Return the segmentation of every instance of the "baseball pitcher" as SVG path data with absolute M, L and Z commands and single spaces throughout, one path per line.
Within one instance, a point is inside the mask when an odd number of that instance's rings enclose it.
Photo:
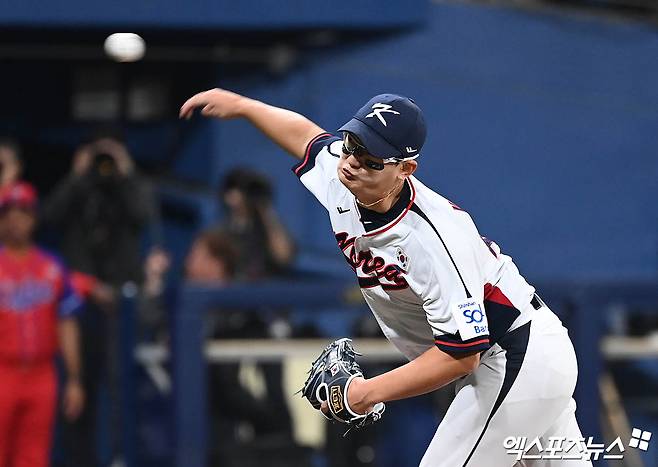
M 421 467 L 502 467 L 515 465 L 516 459 L 505 451 L 504 439 L 511 436 L 547 440 L 553 436 L 581 439 L 572 397 L 577 378 L 576 356 L 566 329 L 495 243 L 481 236 L 468 213 L 414 178 L 427 131 L 420 108 L 409 98 L 392 94 L 376 95 L 333 135 L 299 114 L 217 88 L 193 96 L 181 107 L 180 116 L 189 119 L 197 108 L 206 117 L 246 119 L 299 161 L 292 171 L 327 210 L 338 246 L 355 274 L 364 297 L 385 335 L 410 362 L 383 374 L 366 379 L 354 359 L 355 351 L 348 339 L 342 339 L 329 346 L 314 363 L 302 394 L 327 416 L 358 428 L 380 419 L 386 402 L 425 394 L 458 379 L 457 394 L 420 463 Z M 551 460 L 551 465 L 585 466 L 592 463 L 582 460 Z M 581 445 L 564 446 L 564 454 L 578 457 Z M 536 460 L 522 465 L 543 465 L 547 460 Z

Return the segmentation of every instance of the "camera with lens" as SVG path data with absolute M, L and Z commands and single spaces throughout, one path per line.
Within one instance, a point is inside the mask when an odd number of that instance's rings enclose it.
M 236 190 L 242 193 L 248 205 L 253 208 L 257 206 L 267 205 L 271 202 L 273 194 L 270 182 L 263 176 L 249 169 L 238 168 L 230 172 L 226 177 L 223 188 L 223 194 L 231 190 Z
M 119 173 L 118 167 L 115 158 L 111 154 L 104 152 L 101 152 L 94 154 L 90 170 L 90 173 L 96 178 L 100 179 L 115 178 Z

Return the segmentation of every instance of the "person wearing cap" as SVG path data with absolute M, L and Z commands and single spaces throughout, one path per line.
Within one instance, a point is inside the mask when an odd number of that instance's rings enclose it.
M 550 465 L 591 466 L 591 462 L 582 453 L 582 436 L 575 417 L 575 403 L 572 397 L 577 378 L 576 356 L 565 327 L 521 275 L 509 256 L 503 254 L 495 243 L 480 235 L 470 216 L 464 210 L 424 185 L 414 175 L 426 136 L 426 124 L 421 110 L 412 99 L 394 94 L 379 94 L 370 100 L 334 135 L 297 113 L 216 88 L 196 95 L 184 102 L 179 115 L 188 119 L 198 107 L 204 116 L 222 118 L 245 118 L 299 161 L 293 171 L 328 212 L 338 246 L 355 273 L 364 298 L 387 338 L 410 362 L 372 378 L 355 377 L 345 388 L 344 405 L 353 416 L 381 409 L 381 403 L 429 393 L 458 379 L 456 395 L 419 464 L 423 467 L 487 466 L 492 467 L 517 465 L 517 457 L 510 452 L 509 437 L 539 442 L 544 447 L 554 436 L 568 440 Z M 330 409 L 326 401 L 321 408 L 325 413 Z M 576 459 L 561 460 L 566 453 Z
M 32 234 L 36 224 L 37 196 L 33 187 L 22 181 L 3 187 L 0 192 L 0 318 L 0 466 L 23 467 L 44 467 L 49 465 L 57 397 L 57 382 L 54 358 L 57 352 L 61 352 L 67 376 L 62 391 L 63 413 L 69 419 L 77 418 L 84 404 L 84 395 L 80 382 L 80 364 L 78 330 L 75 318 L 81 307 L 81 301 L 73 291 L 67 270 L 60 261 L 34 244 Z

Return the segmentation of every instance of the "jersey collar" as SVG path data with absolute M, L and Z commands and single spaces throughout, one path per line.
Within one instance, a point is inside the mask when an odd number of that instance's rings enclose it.
M 409 177 L 401 191 L 398 199 L 388 211 L 384 213 L 380 213 L 363 207 L 355 203 L 359 213 L 361 223 L 366 231 L 365 236 L 373 236 L 388 230 L 400 221 L 412 206 L 415 198 L 415 190 Z

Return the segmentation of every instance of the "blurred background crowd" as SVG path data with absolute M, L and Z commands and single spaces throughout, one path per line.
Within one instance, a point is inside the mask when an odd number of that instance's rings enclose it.
M 79 382 L 78 398 L 68 401 L 64 390 L 61 407 L 61 465 L 80 466 L 99 465 L 100 459 L 97 451 L 99 391 L 103 385 L 109 393 L 106 400 L 110 407 L 106 420 L 110 454 L 120 454 L 117 437 L 119 407 L 118 382 L 118 347 L 121 343 L 117 321 L 123 288 L 138 290 L 135 324 L 139 342 L 169 343 L 167 314 L 171 311 L 168 301 L 181 281 L 220 288 L 234 281 L 261 281 L 290 273 L 295 254 L 295 244 L 272 207 L 272 187 L 266 176 L 247 168 L 235 168 L 228 173 L 216 193 L 218 203 L 225 207 L 225 215 L 215 223 L 195 233 L 187 246 L 179 277 L 168 277 L 172 259 L 163 242 L 159 206 L 150 181 L 140 174 L 122 138 L 103 130 L 75 149 L 69 174 L 55 184 L 49 196 L 39 200 L 34 186 L 22 179 L 23 162 L 19 143 L 11 138 L 0 141 L 2 176 L 0 199 L 1 242 L 16 271 L 7 271 L 0 285 L 7 298 L 29 293 L 22 273 L 37 275 L 42 266 L 31 258 L 38 252 L 49 258 L 55 252 L 53 263 L 62 265 L 62 287 L 68 289 L 66 297 L 57 296 L 57 308 L 63 308 L 70 297 L 85 303 L 69 312 L 59 312 L 59 323 L 77 324 L 73 343 L 62 342 L 60 347 L 72 346 L 78 355 L 69 358 L 78 361 L 71 366 L 65 361 L 61 379 L 65 385 L 72 380 Z M 210 386 L 212 419 L 217 425 L 212 435 L 223 440 L 220 448 L 228 451 L 235 447 L 231 440 L 240 436 L 237 425 L 244 420 L 255 433 L 246 436 L 275 435 L 281 437 L 282 446 L 293 445 L 290 418 L 282 388 L 280 364 L 262 365 L 268 395 L 256 398 L 240 381 L 240 363 L 214 365 L 210 374 Z M 207 338 L 291 338 L 296 333 L 282 312 L 267 320 L 255 313 L 239 309 L 211 313 L 203 326 Z M 26 345 L 19 344 L 6 352 L 11 365 L 30 366 L 20 354 Z M 18 332 L 29 332 L 32 323 L 18 323 Z M 38 385 L 39 367 L 26 379 Z M 19 423 L 23 416 L 18 413 L 6 423 Z M 43 302 L 36 297 L 33 307 L 38 312 Z M 53 346 L 46 358 L 52 360 L 56 350 Z M 50 249 L 37 247 L 35 238 Z M 37 465 L 34 458 L 23 465 Z M 11 305 L 4 312 L 17 312 Z M 35 319 L 48 320 L 45 314 Z M 12 438 L 8 432 L 3 441 Z M 33 311 L 24 306 L 24 313 Z
M 658 285 L 658 181 L 658 4 L 650 0 L 550 0 L 338 2 L 330 7 L 314 0 L 292 8 L 222 0 L 209 12 L 207 2 L 164 2 L 160 9 L 69 0 L 58 8 L 27 0 L 0 10 L 0 379 L 0 467 L 187 466 L 307 466 L 415 466 L 450 397 L 450 388 L 428 397 L 392 404 L 381 426 L 342 439 L 342 431 L 297 406 L 293 394 L 303 382 L 308 355 L 279 354 L 274 345 L 335 337 L 380 338 L 379 328 L 361 304 L 352 274 L 336 248 L 325 213 L 289 171 L 294 162 L 243 121 L 177 120 L 178 106 L 190 95 L 216 85 L 305 114 L 332 132 L 371 96 L 386 90 L 412 96 L 425 112 L 430 134 L 417 177 L 468 210 L 486 235 L 496 239 L 570 328 L 579 355 L 581 378 L 576 394 L 584 434 L 606 438 L 636 425 L 658 433 Z M 146 57 L 135 63 L 115 63 L 102 53 L 103 38 L 119 29 L 140 32 L 146 41 Z M 191 360 L 188 343 L 245 341 L 256 355 L 261 345 L 272 346 L 271 356 L 226 358 L 209 352 L 201 363 Z M 658 466 L 657 443 L 624 465 Z M 310 295 L 339 283 L 342 287 L 334 300 L 320 304 Z M 181 324 L 196 308 L 203 310 L 197 335 Z M 393 356 L 368 362 L 368 371 L 376 373 L 399 362 Z

